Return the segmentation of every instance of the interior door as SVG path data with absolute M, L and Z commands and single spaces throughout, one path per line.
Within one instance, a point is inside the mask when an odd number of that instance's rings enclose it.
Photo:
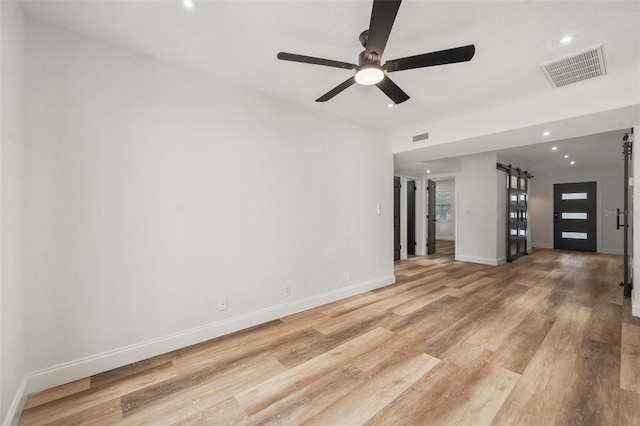
M 416 186 L 415 181 L 411 180 L 407 182 L 407 253 L 410 255 L 416 255 L 416 220 L 415 216 L 416 206 Z
M 400 258 L 401 247 L 400 224 L 400 194 L 401 184 L 400 177 L 394 177 L 394 260 L 399 260 Z
M 597 248 L 596 229 L 597 231 L 596 220 L 597 207 L 596 200 L 596 182 L 582 182 L 579 183 L 554 184 L 554 248 L 559 249 L 581 251 L 595 252 Z
M 633 249 L 633 230 L 631 216 L 633 209 L 633 186 L 630 180 L 630 171 L 633 170 L 632 157 L 633 129 L 631 129 L 631 134 L 625 134 L 623 141 L 624 175 L 624 205 L 622 211 L 618 210 L 617 215 L 617 229 L 623 229 L 624 235 L 624 275 L 621 284 L 624 288 L 624 297 L 628 298 L 631 297 L 633 288 L 632 279 Z M 622 224 L 621 221 L 621 214 L 622 216 Z
M 436 217 L 435 213 L 436 207 L 436 182 L 428 179 L 427 184 L 427 232 L 427 255 L 435 253 L 436 249 Z

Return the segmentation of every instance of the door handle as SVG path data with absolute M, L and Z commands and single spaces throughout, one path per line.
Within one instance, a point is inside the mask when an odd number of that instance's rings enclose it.
M 620 222 L 620 209 L 616 209 L 616 229 L 618 230 L 623 226 Z
M 559 222 L 559 216 L 557 212 L 554 212 L 554 222 L 557 223 Z

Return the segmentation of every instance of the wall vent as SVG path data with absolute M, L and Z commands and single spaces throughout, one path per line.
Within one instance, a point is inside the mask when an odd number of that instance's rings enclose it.
M 429 135 L 428 133 L 424 133 L 422 134 L 421 134 L 413 136 L 413 141 L 414 143 L 419 141 L 428 139 Z
M 556 88 L 599 76 L 606 75 L 606 68 L 603 51 L 603 44 L 589 48 L 568 56 L 549 62 L 539 65 L 551 84 Z

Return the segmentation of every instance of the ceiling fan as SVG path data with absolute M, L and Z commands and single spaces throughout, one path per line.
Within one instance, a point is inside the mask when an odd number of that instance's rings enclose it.
M 356 74 L 317 99 L 316 102 L 326 102 L 355 83 L 363 85 L 375 85 L 383 91 L 396 105 L 409 99 L 408 95 L 393 82 L 385 73 L 469 61 L 473 58 L 475 51 L 475 45 L 470 45 L 387 61 L 384 65 L 381 65 L 381 59 L 402 0 L 374 0 L 369 29 L 361 33 L 359 39 L 365 50 L 359 54 L 358 65 L 350 63 L 295 54 L 283 52 L 278 52 L 277 59 L 354 70 Z

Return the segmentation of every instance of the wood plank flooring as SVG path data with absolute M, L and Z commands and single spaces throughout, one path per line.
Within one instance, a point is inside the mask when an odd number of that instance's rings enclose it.
M 19 425 L 142 425 L 264 425 L 640 425 L 640 319 L 631 316 L 629 302 L 623 301 L 621 287 L 622 257 L 616 256 L 539 249 L 513 263 L 494 267 L 453 261 L 454 243 L 439 240 L 437 254 L 396 262 L 396 284 L 88 378 L 29 396 Z

